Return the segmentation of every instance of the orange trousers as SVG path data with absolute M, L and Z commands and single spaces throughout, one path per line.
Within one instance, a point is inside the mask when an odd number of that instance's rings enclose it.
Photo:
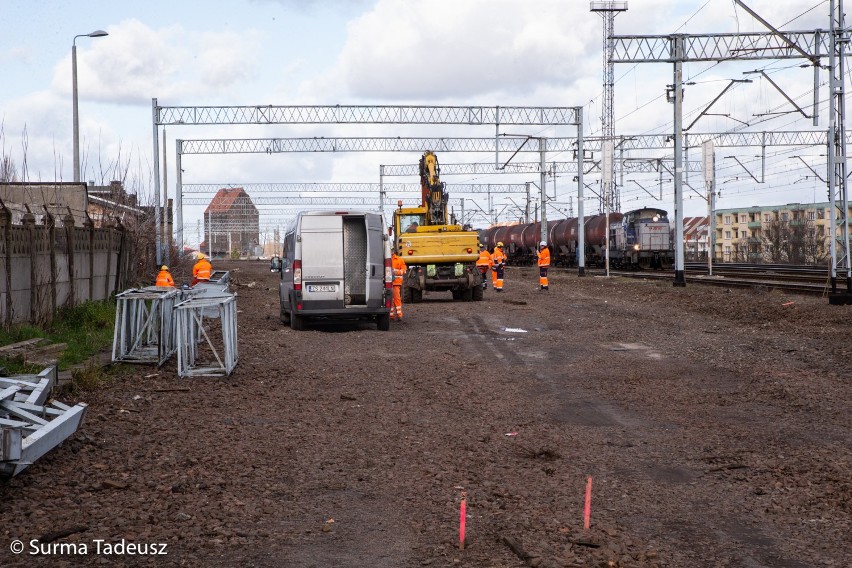
M 503 287 L 503 281 L 504 271 L 503 267 L 499 267 L 496 265 L 492 269 L 492 282 L 493 286 L 496 291 L 502 291 Z
M 548 266 L 540 266 L 540 287 L 543 289 L 548 289 L 548 278 L 547 276 Z
M 401 320 L 403 316 L 402 307 L 401 285 L 393 285 L 392 307 L 391 308 L 390 315 L 391 319 L 397 319 Z

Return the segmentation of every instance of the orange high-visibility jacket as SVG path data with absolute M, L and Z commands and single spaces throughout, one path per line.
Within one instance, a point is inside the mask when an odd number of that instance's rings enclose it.
M 212 270 L 212 266 L 206 258 L 202 258 L 196 262 L 193 268 L 193 277 L 198 280 L 208 280 L 211 278 Z
M 156 281 L 155 286 L 162 287 L 174 287 L 175 285 L 173 278 L 169 271 L 165 270 L 161 270 L 158 274 Z
M 550 263 L 550 252 L 548 248 L 544 248 L 538 252 L 538 267 L 549 267 Z
M 403 259 L 394 253 L 392 255 L 393 283 L 394 286 L 401 286 L 403 283 L 403 277 L 407 269 L 407 266 Z
M 503 251 L 499 248 L 495 248 L 493 253 L 491 253 L 492 260 L 494 264 L 505 264 L 507 258 Z
M 494 263 L 490 254 L 487 249 L 483 249 L 480 253 L 480 255 L 476 263 L 476 266 L 487 266 L 488 268 L 492 267 Z

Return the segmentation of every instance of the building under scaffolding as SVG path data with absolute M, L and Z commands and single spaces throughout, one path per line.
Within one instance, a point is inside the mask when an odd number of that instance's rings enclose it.
M 214 257 L 224 257 L 236 253 L 242 255 L 252 254 L 259 242 L 259 211 L 243 188 L 222 188 L 216 194 L 204 213 L 204 230 L 205 240 L 201 247 L 203 251 Z

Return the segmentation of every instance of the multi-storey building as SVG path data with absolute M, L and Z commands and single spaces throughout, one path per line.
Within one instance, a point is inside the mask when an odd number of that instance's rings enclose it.
M 830 202 L 808 204 L 794 203 L 783 205 L 757 206 L 715 210 L 716 228 L 714 252 L 714 260 L 725 262 L 807 263 L 814 264 L 825 262 L 829 255 L 830 233 Z M 852 219 L 852 205 L 847 215 Z

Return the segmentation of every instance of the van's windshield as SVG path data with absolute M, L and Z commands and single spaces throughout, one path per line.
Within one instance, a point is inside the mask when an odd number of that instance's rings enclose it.
M 403 233 L 411 233 L 416 232 L 417 227 L 425 224 L 425 215 L 421 214 L 400 215 L 400 226 Z

